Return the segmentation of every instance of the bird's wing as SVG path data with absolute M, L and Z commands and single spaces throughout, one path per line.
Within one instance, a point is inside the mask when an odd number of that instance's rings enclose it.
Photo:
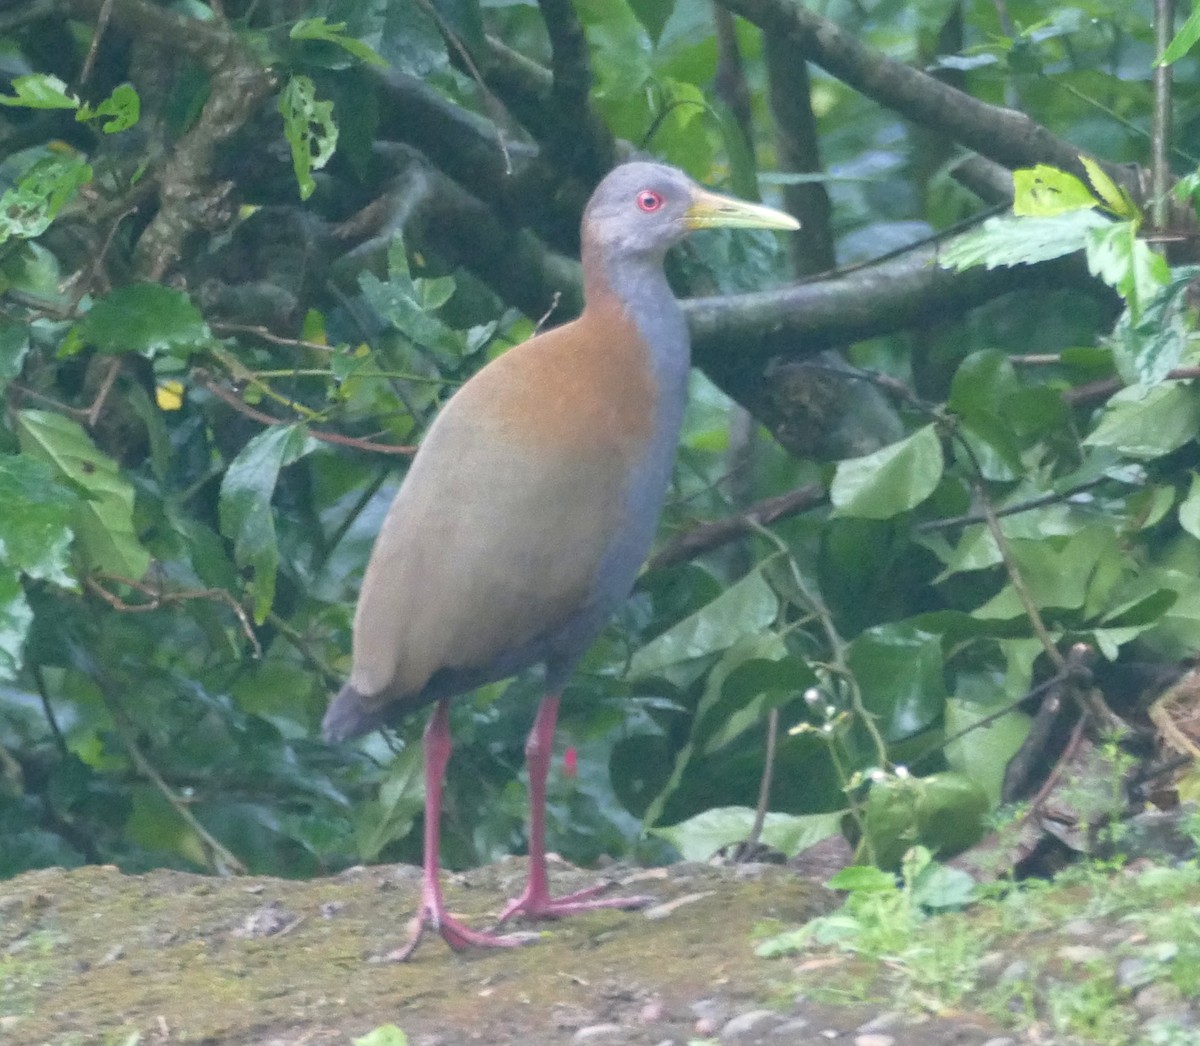
M 418 693 L 439 669 L 487 670 L 504 654 L 557 631 L 593 597 L 602 558 L 623 525 L 628 477 L 650 425 L 652 404 L 637 383 L 599 372 L 552 331 L 487 367 L 451 400 L 431 429 L 384 523 L 364 580 L 355 621 L 354 665 L 350 682 L 367 703 L 401 701 Z M 624 388 L 605 388 L 612 380 L 624 381 Z

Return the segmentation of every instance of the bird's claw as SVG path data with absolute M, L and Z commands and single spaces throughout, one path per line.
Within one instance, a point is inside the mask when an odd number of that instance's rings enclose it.
M 408 940 L 404 945 L 386 954 L 381 961 L 392 963 L 406 962 L 410 959 L 427 930 L 432 930 L 438 933 L 452 950 L 459 952 L 474 948 L 509 948 L 522 946 L 538 939 L 540 935 L 534 932 L 522 932 L 502 934 L 473 930 L 445 913 L 426 907 L 412 920 L 413 927 Z
M 539 893 L 528 889 L 518 898 L 511 900 L 495 924 L 499 926 L 518 914 L 537 919 L 555 919 L 585 912 L 609 909 L 632 910 L 645 907 L 655 902 L 655 898 L 643 895 L 604 898 L 597 896 L 613 886 L 612 882 L 604 882 L 554 899 L 544 892 Z

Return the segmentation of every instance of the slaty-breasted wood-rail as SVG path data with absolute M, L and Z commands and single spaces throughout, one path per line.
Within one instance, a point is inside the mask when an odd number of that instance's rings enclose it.
M 603 906 L 634 907 L 644 898 L 595 898 L 596 889 L 556 899 L 549 895 L 545 859 L 545 790 L 561 689 L 611 614 L 626 599 L 650 546 L 670 479 L 685 403 L 689 364 L 689 332 L 662 270 L 666 251 L 693 230 L 719 226 L 796 229 L 799 223 L 784 213 L 710 193 L 670 166 L 635 161 L 618 167 L 602 180 L 586 207 L 581 230 L 585 307 L 579 318 L 519 345 L 483 368 L 454 395 L 432 424 L 384 521 L 365 574 L 354 623 L 352 672 L 324 716 L 324 735 L 334 741 L 354 737 L 437 702 L 425 735 L 424 883 L 417 931 L 397 957 L 407 959 L 425 927 L 435 928 L 452 947 L 511 946 L 529 937 L 474 931 L 448 915 L 438 879 L 441 788 L 450 749 L 448 702 L 454 696 L 538 664 L 545 668 L 545 692 L 526 746 L 530 785 L 529 877 L 526 888 L 501 916 L 556 917 Z

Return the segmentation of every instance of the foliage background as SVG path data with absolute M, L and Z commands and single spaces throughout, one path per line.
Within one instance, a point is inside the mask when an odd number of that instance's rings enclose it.
M 1103 696 L 1130 715 L 1138 692 L 1114 667 L 1177 663 L 1200 639 L 1200 554 L 1194 269 L 1198 102 L 1193 15 L 1155 103 L 1154 62 L 1175 26 L 1156 26 L 1148 2 L 788 4 L 787 0 L 392 0 L 377 2 L 0 3 L 0 378 L 6 395 L 0 457 L 0 875 L 49 864 L 107 862 L 307 875 L 355 862 L 419 856 L 419 721 L 338 751 L 315 738 L 324 702 L 346 672 L 356 582 L 412 444 L 455 385 L 503 349 L 578 309 L 578 211 L 602 172 L 637 146 L 725 189 L 790 207 L 806 228 L 787 245 L 768 234 L 705 234 L 672 260 L 671 275 L 689 305 L 698 369 L 669 506 L 653 563 L 566 695 L 560 741 L 577 755 L 552 778 L 550 844 L 569 858 L 701 856 L 746 834 L 760 789 L 768 712 L 781 717 L 765 837 L 790 853 L 840 827 L 846 807 L 885 865 L 916 837 L 943 853 L 971 841 L 986 810 L 1029 791 L 1004 768 L 1027 741 L 1038 681 L 1066 679 L 1073 643 L 1096 650 Z M 538 682 L 521 678 L 458 701 L 445 842 L 448 864 L 463 866 L 521 848 L 524 796 L 518 772 Z

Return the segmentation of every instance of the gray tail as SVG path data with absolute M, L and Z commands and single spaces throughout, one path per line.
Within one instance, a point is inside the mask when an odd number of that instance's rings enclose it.
M 376 702 L 370 702 L 348 682 L 340 690 L 328 708 L 322 722 L 322 734 L 325 740 L 331 743 L 341 742 L 360 736 L 386 724 L 385 713 Z

